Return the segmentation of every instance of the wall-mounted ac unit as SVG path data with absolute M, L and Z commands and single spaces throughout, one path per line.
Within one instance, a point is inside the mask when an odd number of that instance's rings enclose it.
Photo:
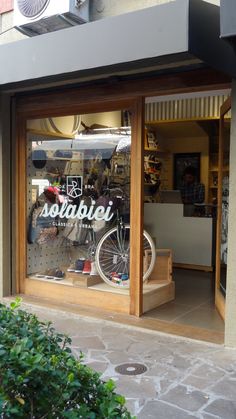
M 58 30 L 80 24 L 85 23 L 89 20 L 89 0 L 14 0 L 14 26 L 23 33 L 29 36 L 33 36 Z
M 236 34 L 236 4 L 235 0 L 221 0 L 220 7 L 220 15 L 221 33 L 221 37 L 224 38 L 231 38 L 232 41 L 233 37 L 235 42 Z

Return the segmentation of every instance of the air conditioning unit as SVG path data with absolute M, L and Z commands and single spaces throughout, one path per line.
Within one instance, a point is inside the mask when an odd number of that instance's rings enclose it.
M 88 22 L 89 18 L 89 0 L 14 0 L 14 26 L 23 33 L 29 36 L 33 36 L 59 30 Z
M 235 41 L 236 37 L 236 7 L 235 0 L 221 0 L 220 7 L 220 15 L 221 33 L 221 37 L 224 38 L 228 38 Z

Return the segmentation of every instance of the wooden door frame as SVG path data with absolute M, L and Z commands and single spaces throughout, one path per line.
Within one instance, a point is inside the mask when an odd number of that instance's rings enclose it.
M 222 192 L 223 170 L 223 157 L 224 135 L 224 118 L 227 113 L 231 108 L 231 97 L 225 101 L 221 107 L 220 111 L 219 130 L 219 141 L 218 172 L 218 182 L 217 205 L 217 219 L 216 242 L 216 261 L 215 284 L 215 303 L 216 307 L 220 314 L 223 319 L 225 319 L 225 299 L 220 290 L 221 261 L 221 239 L 222 225 L 221 227 L 222 219 Z
M 143 290 L 142 271 L 143 267 L 141 254 L 142 250 L 142 242 L 143 218 L 142 214 L 143 208 L 143 138 L 144 103 L 142 98 L 114 99 L 109 100 L 105 96 L 103 103 L 99 102 L 91 98 L 83 102 L 79 99 L 67 108 L 55 110 L 55 106 L 49 103 L 47 108 L 38 109 L 38 102 L 29 110 L 22 112 L 22 107 L 18 108 L 16 121 L 17 131 L 17 164 L 15 181 L 17 186 L 17 197 L 15 217 L 16 219 L 16 271 L 17 275 L 16 288 L 16 292 L 24 294 L 26 291 L 27 274 L 26 269 L 27 252 L 26 247 L 27 241 L 26 196 L 26 150 L 27 132 L 26 125 L 28 119 L 42 118 L 46 116 L 63 116 L 71 114 L 81 114 L 111 111 L 127 109 L 131 112 L 132 134 L 131 159 L 131 183 L 130 187 L 131 209 L 130 226 L 131 224 L 131 236 L 130 277 L 132 278 L 130 286 L 130 313 L 139 317 L 142 313 L 142 296 Z M 53 284 L 56 288 L 62 285 Z

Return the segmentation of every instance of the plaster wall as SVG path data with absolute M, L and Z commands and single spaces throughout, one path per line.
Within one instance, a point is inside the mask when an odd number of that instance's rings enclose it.
M 133 11 L 138 10 L 157 5 L 167 3 L 174 2 L 178 2 L 178 0 L 122 0 L 116 1 L 118 0 L 90 0 L 90 20 L 97 20 L 105 17 L 117 15 Z M 216 5 L 220 5 L 220 0 L 202 0 Z
M 133 11 L 142 9 L 160 4 L 168 3 L 176 0 L 128 0 L 130 1 L 124 0 L 120 0 L 119 2 L 116 0 L 90 0 L 90 20 L 97 20 L 105 17 L 117 15 Z
M 28 81 L 50 76 L 56 77 L 62 75 L 94 70 L 99 68 L 128 63 L 132 66 L 138 60 L 145 60 L 151 57 L 159 57 L 173 54 L 184 53 L 188 52 L 188 0 L 179 0 L 178 6 L 175 1 L 159 7 L 151 7 L 136 12 L 110 18 L 43 35 L 21 41 L 16 44 L 1 45 L 1 56 L 4 61 L 4 67 L 0 67 L 0 78 L 2 85 L 10 83 Z M 144 37 L 142 29 L 145 21 L 146 32 Z M 12 65 L 13 57 L 18 67 Z M 96 55 L 92 52 L 96 49 Z M 75 55 L 74 51 L 79 51 Z
M 0 123 L 0 298 L 11 293 L 11 233 L 12 229 L 11 220 L 11 173 L 10 164 L 11 160 L 10 155 L 10 100 L 8 96 L 2 95 L 0 98 L 0 116 L 1 114 Z
M 119 2 L 116 0 L 90 0 L 90 21 L 98 20 L 106 17 L 118 15 L 125 13 L 131 12 L 137 10 L 144 9 L 153 6 L 173 2 L 177 2 L 180 0 L 119 0 Z M 13 11 L 9 11 L 0 15 L 0 45 L 3 44 L 13 42 L 27 38 L 26 36 L 21 33 L 13 27 Z M 202 0 L 216 5 L 220 5 L 220 0 Z
M 9 42 L 13 42 L 26 38 L 26 36 L 22 34 L 17 30 L 13 27 L 13 13 L 11 10 L 10 12 L 4 13 L 0 16 L 0 44 L 9 43 Z
M 230 177 L 229 200 L 229 209 L 228 232 L 228 249 L 227 282 L 226 308 L 225 329 L 225 345 L 231 347 L 236 347 L 236 303 L 235 305 L 236 297 L 236 79 L 233 83 L 232 96 L 232 113 L 231 130 L 230 153 Z

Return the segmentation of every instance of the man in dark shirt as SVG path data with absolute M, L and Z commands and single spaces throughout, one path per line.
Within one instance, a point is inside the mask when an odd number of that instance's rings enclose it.
M 190 166 L 189 166 L 185 168 L 183 175 L 183 182 L 180 188 L 182 200 L 184 204 L 188 204 L 203 203 L 205 198 L 205 188 L 203 184 L 197 182 L 196 177 L 196 171 L 194 167 Z

